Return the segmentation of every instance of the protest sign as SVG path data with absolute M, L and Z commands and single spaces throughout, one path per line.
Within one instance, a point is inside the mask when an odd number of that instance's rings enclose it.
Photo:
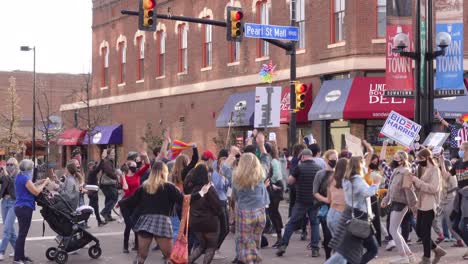
M 345 140 L 348 151 L 352 153 L 352 156 L 359 156 L 363 157 L 362 142 L 360 138 L 354 136 L 349 133 L 345 133 Z
M 281 91 L 281 87 L 257 87 L 255 97 L 255 105 L 254 128 L 263 128 L 280 127 L 280 111 Z
M 419 137 L 419 132 L 422 127 L 418 124 L 394 111 L 392 111 L 389 115 L 384 125 L 381 130 L 381 133 L 391 139 L 396 141 L 401 144 L 409 148 L 413 142 Z
M 449 136 L 450 135 L 449 133 L 431 132 L 425 140 L 423 144 L 425 146 L 429 147 L 433 147 L 442 146 Z

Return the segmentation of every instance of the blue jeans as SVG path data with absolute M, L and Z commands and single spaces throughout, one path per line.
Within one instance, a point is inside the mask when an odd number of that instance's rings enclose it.
M 333 208 L 330 208 L 327 215 L 327 225 L 332 235 L 332 237 L 334 236 L 338 226 L 340 220 L 342 215 L 342 213 L 338 211 Z
M 1 209 L 3 225 L 3 235 L 0 246 L 0 254 L 4 254 L 9 242 L 14 250 L 17 238 L 14 227 L 16 216 L 14 210 L 15 200 L 8 198 L 3 198 L 1 205 Z
M 111 217 L 112 210 L 117 202 L 118 200 L 118 191 L 116 187 L 117 186 L 109 185 L 104 185 L 100 187 L 105 197 L 104 207 L 101 212 L 101 216 L 102 215 L 106 217 Z
M 14 260 L 16 261 L 25 260 L 25 241 L 31 225 L 33 210 L 31 207 L 25 206 L 18 206 L 20 207 L 15 207 L 15 214 L 17 215 L 18 219 L 18 227 L 19 225 L 18 238 L 15 247 L 15 255 Z
M 320 235 L 319 225 L 319 221 L 317 217 L 318 209 L 319 208 L 315 208 L 311 205 L 306 205 L 296 202 L 293 208 L 291 216 L 285 228 L 284 234 L 281 243 L 284 245 L 288 245 L 291 237 L 295 230 L 302 225 L 304 219 L 307 213 L 310 221 L 311 229 L 311 245 L 313 249 L 319 249 Z
M 366 250 L 366 251 L 362 257 L 361 262 L 361 264 L 365 264 L 369 262 L 375 258 L 377 256 L 378 252 L 378 244 L 376 239 L 374 235 L 372 235 L 365 239 L 364 238 L 363 245 Z M 324 263 L 327 264 L 345 264 L 348 262 L 347 261 L 344 256 L 337 252 L 336 252 Z

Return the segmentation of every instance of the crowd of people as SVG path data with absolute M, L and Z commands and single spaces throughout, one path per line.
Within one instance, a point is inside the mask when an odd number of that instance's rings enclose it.
M 439 244 L 454 238 L 454 246 L 463 247 L 468 243 L 468 202 L 468 142 L 463 143 L 457 151 L 450 149 L 451 159 L 446 159 L 442 150 L 423 147 L 409 151 L 400 150 L 387 162 L 387 140 L 379 154 L 363 139 L 364 156 L 352 155 L 349 151 L 332 149 L 322 152 L 318 144 L 313 142 L 294 146 L 292 155 L 280 150 L 274 141 L 267 142 L 263 133 L 254 131 L 242 150 L 235 146 L 219 151 L 218 156 L 207 150 L 200 156 L 196 144 L 191 145 L 192 153 L 191 158 L 183 153 L 174 158 L 170 151 L 171 139 L 167 135 L 162 146 L 153 150 L 152 160 L 143 148 L 138 152 L 130 152 L 124 164 L 115 168 L 115 150 L 104 150 L 99 161 L 87 161 L 87 169 L 81 167 L 81 154 L 75 151 L 61 178 L 54 173 L 50 177 L 33 183 L 33 161 L 25 159 L 20 162 L 11 157 L 1 169 L 0 185 L 1 207 L 3 223 L 3 236 L 0 245 L 0 260 L 4 259 L 8 243 L 14 248 L 14 261 L 19 264 L 32 262 L 23 251 L 35 205 L 34 198 L 45 188 L 56 191 L 67 199 L 73 208 L 85 204 L 84 195 L 88 196 L 89 204 L 94 210 L 99 227 L 116 220 L 111 213 L 117 209 L 124 221 L 124 232 L 122 240 L 123 253 L 128 255 L 132 249 L 138 251 L 134 263 L 145 263 L 154 239 L 166 262 L 171 263 L 171 252 L 179 234 L 188 233 L 188 263 L 194 263 L 203 255 L 203 264 L 209 264 L 216 258 L 223 258 L 220 248 L 230 232 L 234 232 L 236 256 L 232 263 L 262 263 L 261 249 L 269 245 L 266 234 L 273 234 L 276 240 L 272 245 L 278 257 L 285 257 L 291 237 L 299 231 L 302 241 L 310 235 L 308 247 L 313 258 L 323 257 L 326 264 L 367 263 L 374 259 L 386 243 L 385 251 L 397 250 L 391 263 L 438 263 L 447 253 Z M 418 261 L 410 246 L 412 228 L 425 249 L 422 259 Z M 104 207 L 100 212 L 98 191 L 85 189 L 84 185 L 97 185 L 104 195 Z M 289 215 L 281 215 L 280 206 L 287 192 L 289 202 Z M 17 217 L 19 229 L 17 234 L 13 224 Z M 130 249 L 130 237 L 133 232 L 134 247 Z M 283 167 L 282 160 L 287 160 L 287 170 Z M 438 235 L 433 240 L 432 229 Z M 462 257 L 468 259 L 468 252 Z

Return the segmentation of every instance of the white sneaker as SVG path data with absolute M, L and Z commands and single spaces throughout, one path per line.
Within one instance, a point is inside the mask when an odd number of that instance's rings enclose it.
M 393 250 L 396 246 L 395 242 L 392 240 L 390 241 L 389 241 L 386 247 L 386 250 L 389 251 Z
M 219 250 L 217 251 L 216 251 L 214 256 L 213 259 L 215 260 L 219 260 L 226 259 L 227 257 L 221 254 Z
M 399 257 L 390 261 L 390 264 L 409 264 L 410 262 L 408 257 L 406 256 L 399 256 Z
M 408 259 L 410 263 L 415 263 L 416 262 L 416 258 L 414 254 L 412 254 L 408 256 Z
M 9 254 L 10 259 L 11 258 L 14 257 L 15 254 L 14 251 L 13 252 Z
M 0 261 L 3 261 L 5 259 L 4 254 L 0 254 Z

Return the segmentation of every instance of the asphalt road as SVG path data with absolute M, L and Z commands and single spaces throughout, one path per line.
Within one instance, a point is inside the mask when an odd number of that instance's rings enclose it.
M 123 254 L 122 249 L 123 231 L 124 225 L 117 222 L 113 222 L 103 227 L 98 227 L 95 218 L 91 218 L 89 222 L 90 227 L 89 231 L 100 239 L 103 252 L 102 256 L 97 260 L 93 260 L 88 256 L 87 249 L 82 249 L 75 255 L 70 255 L 67 263 L 98 263 L 127 264 L 132 262 L 136 255 L 136 251 L 129 254 Z M 27 238 L 26 247 L 26 254 L 32 258 L 37 263 L 54 263 L 46 260 L 45 253 L 48 247 L 56 246 L 55 235 L 46 223 L 45 235 L 42 236 L 43 223 L 39 211 L 39 206 L 38 210 L 34 213 L 32 226 Z M 303 263 L 324 263 L 323 250 L 321 251 L 322 257 L 314 258 L 310 257 L 310 251 L 306 249 L 307 242 L 301 241 L 299 235 L 294 235 L 286 253 L 283 257 L 279 258 L 275 256 L 275 249 L 267 248 L 261 251 L 264 258 L 264 263 L 269 264 L 290 263 L 294 263 L 298 264 Z M 463 248 L 452 248 L 448 242 L 441 245 L 450 253 L 439 263 L 468 263 L 461 258 L 465 251 Z M 234 249 L 235 249 L 233 236 L 231 233 L 221 248 L 221 252 L 228 257 L 224 260 L 216 260 L 212 262 L 215 264 L 222 264 L 229 263 L 233 259 L 235 254 Z M 396 251 L 388 252 L 381 248 L 378 257 L 370 263 L 389 263 L 392 258 L 396 257 Z M 151 252 L 146 263 L 152 264 L 163 263 L 161 253 L 158 251 Z M 422 254 L 422 245 L 414 243 L 410 247 L 419 258 Z M 287 206 L 284 202 L 281 207 L 282 212 L 286 215 Z M 271 245 L 277 238 L 267 235 Z M 4 263 L 11 263 L 12 259 L 6 259 Z M 7 255 L 12 251 L 11 246 L 7 250 Z M 201 259 L 196 262 L 203 263 Z

